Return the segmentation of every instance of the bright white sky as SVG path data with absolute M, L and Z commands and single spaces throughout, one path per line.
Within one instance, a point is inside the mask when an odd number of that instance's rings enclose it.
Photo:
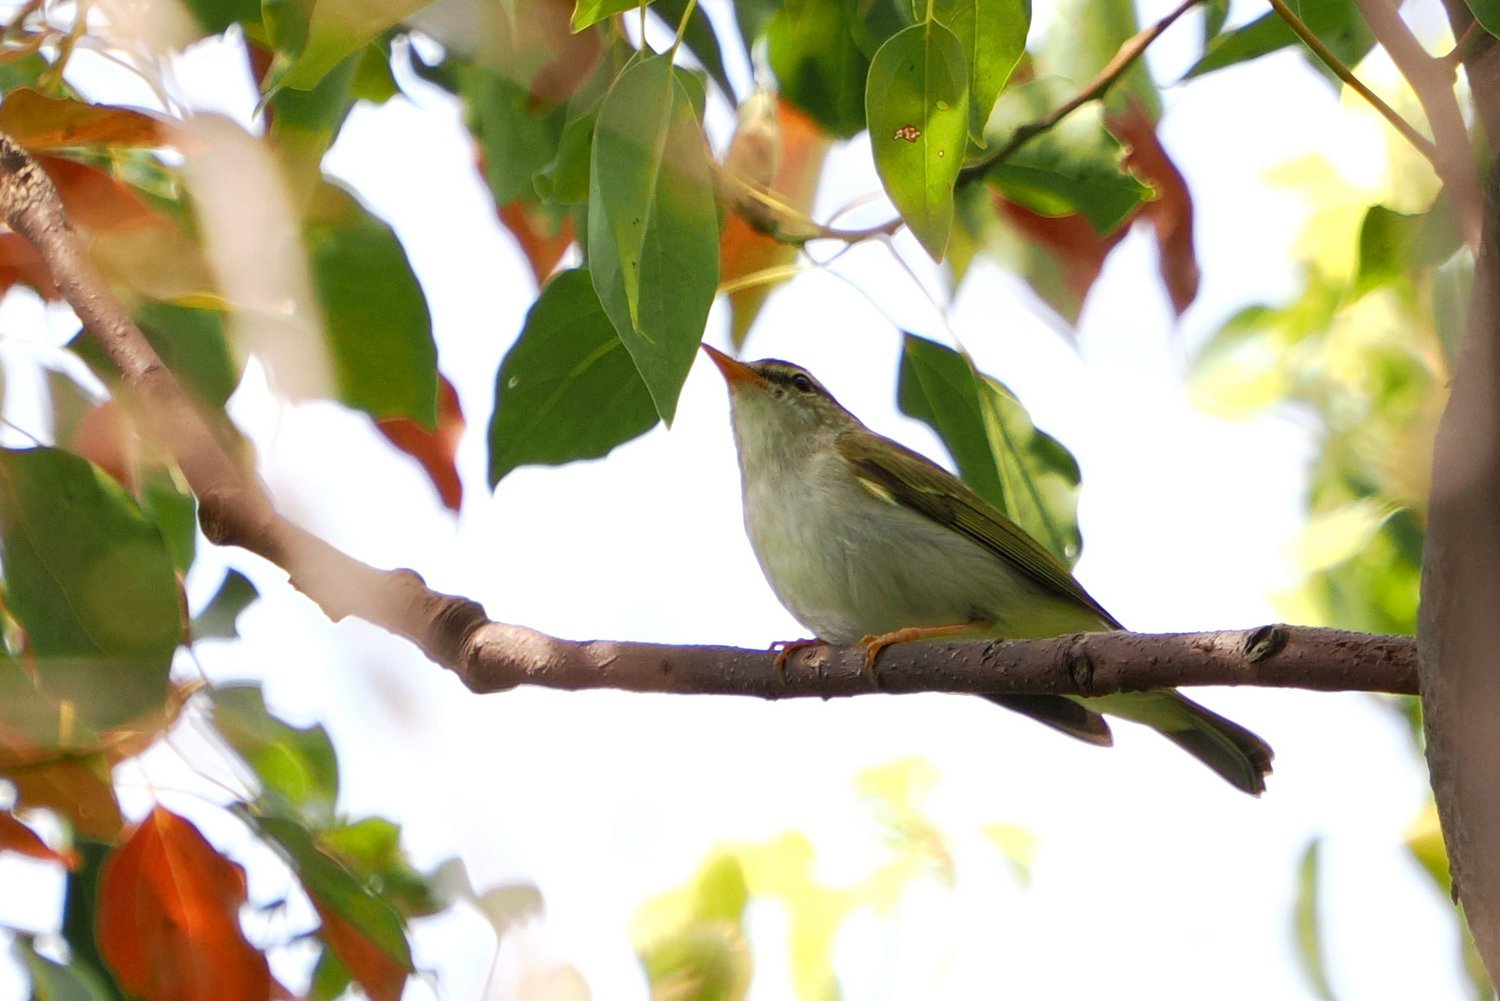
M 894 916 L 851 922 L 837 946 L 843 988 L 850 1001 L 929 997 L 1255 999 L 1311 996 L 1298 970 L 1292 926 L 1296 858 L 1310 837 L 1326 838 L 1325 922 L 1334 987 L 1348 999 L 1458 996 L 1455 926 L 1401 849 L 1402 832 L 1422 802 L 1424 775 L 1395 719 L 1366 697 L 1266 691 L 1205 691 L 1203 700 L 1263 734 L 1277 749 L 1277 771 L 1263 800 L 1244 798 L 1154 734 L 1121 724 L 1113 751 L 1093 750 L 974 700 L 937 696 L 772 704 L 749 700 L 520 691 L 476 698 L 405 645 L 360 622 L 331 627 L 270 568 L 233 553 L 266 597 L 241 620 L 244 642 L 199 650 L 211 678 L 263 677 L 271 703 L 293 719 L 325 722 L 340 749 L 346 812 L 398 818 L 419 868 L 460 854 L 476 887 L 534 881 L 546 899 L 546 918 L 506 944 L 489 997 L 519 997 L 523 974 L 571 962 L 601 999 L 646 997 L 627 924 L 646 899 L 687 879 L 715 846 L 803 830 L 817 844 L 819 873 L 833 883 L 854 879 L 885 857 L 882 836 L 853 779 L 868 766 L 915 754 L 942 775 L 928 803 L 957 860 L 956 886 L 919 885 Z M 893 407 L 900 325 L 940 340 L 954 334 L 1079 458 L 1083 473 L 1081 580 L 1125 623 L 1146 631 L 1250 626 L 1278 618 L 1272 597 L 1298 580 L 1288 549 L 1299 531 L 1310 436 L 1283 417 L 1229 425 L 1192 409 L 1183 386 L 1187 350 L 1242 304 L 1285 297 L 1296 285 L 1289 253 L 1308 206 L 1261 180 L 1266 168 L 1316 148 L 1364 183 L 1383 163 L 1382 137 L 1289 52 L 1167 92 L 1162 137 L 1194 191 L 1204 286 L 1197 305 L 1176 325 L 1157 282 L 1152 242 L 1139 231 L 1110 259 L 1071 348 L 1015 278 L 981 265 L 944 319 L 882 246 L 868 246 L 776 293 L 754 330 L 747 353 L 803 362 L 872 427 L 937 456 L 937 439 Z M 234 403 L 237 416 L 263 446 L 264 472 L 287 511 L 364 560 L 418 568 L 435 588 L 481 599 L 492 616 L 568 637 L 764 645 L 803 634 L 766 588 L 743 534 L 724 387 L 707 364 L 687 383 L 677 421 L 597 462 L 517 471 L 489 495 L 483 441 L 495 370 L 535 293 L 521 257 L 496 222 L 453 101 L 409 80 L 412 99 L 356 111 L 326 163 L 399 232 L 431 302 L 444 372 L 456 383 L 471 425 L 460 456 L 468 499 L 455 525 L 412 463 L 383 446 L 364 419 L 329 405 L 276 406 L 254 372 Z M 482 997 L 492 950 L 486 927 L 471 914 L 417 927 L 418 964 L 436 971 L 441 998 Z M 190 795 L 170 753 L 128 772 L 133 813 L 147 809 L 147 782 L 227 850 L 263 860 L 243 831 Z M 210 47 L 180 60 L 180 93 L 246 120 L 254 99 L 234 57 Z M 43 866 L 7 859 L 1 871 L 0 924 L 46 930 L 59 883 Z M 763 904 L 752 908 L 757 1001 L 787 997 L 784 916 Z M 878 188 L 864 144 L 836 153 L 819 215 Z M 1021 886 L 980 828 L 993 820 L 1025 824 L 1041 842 L 1029 888 Z M 56 344 L 72 331 L 21 301 L 0 309 L 0 335 Z M 1157 79 L 1176 79 L 1191 59 L 1198 22 L 1191 14 L 1152 51 Z M 252 893 L 264 901 L 285 891 L 285 874 L 252 864 Z M 189 584 L 200 600 L 218 583 L 211 554 Z M 895 243 L 919 276 L 932 277 L 913 240 Z M 0 962 L 0 999 L 20 996 L 14 972 Z M 727 315 L 715 310 L 707 337 L 724 346 Z M 1142 19 L 1159 17 L 1169 5 L 1145 0 Z

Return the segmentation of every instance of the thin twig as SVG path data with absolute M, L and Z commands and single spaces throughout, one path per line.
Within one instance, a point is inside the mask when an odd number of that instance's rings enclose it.
M 1438 155 L 1435 145 L 1419 132 L 1397 112 L 1360 80 L 1342 60 L 1328 48 L 1284 0 L 1269 0 L 1271 6 L 1287 25 L 1334 75 L 1362 97 L 1426 158 L 1436 166 Z
M 1461 228 L 1471 249 L 1477 252 L 1483 208 L 1473 148 L 1454 89 L 1454 75 L 1450 66 L 1424 49 L 1389 0 L 1356 0 L 1356 4 L 1375 38 L 1383 46 L 1418 98 L 1433 134 L 1434 144 L 1426 155 L 1451 194 Z

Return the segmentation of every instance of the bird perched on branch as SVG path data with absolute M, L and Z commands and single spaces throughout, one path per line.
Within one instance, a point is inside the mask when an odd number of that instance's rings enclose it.
M 864 644 L 871 672 L 880 651 L 892 643 L 956 636 L 1030 638 L 1123 628 L 1078 582 L 1058 559 L 959 479 L 925 457 L 869 430 L 803 368 L 778 359 L 744 363 L 703 345 L 727 382 L 742 480 L 745 526 L 762 571 L 782 604 L 824 644 Z M 1252 732 L 1169 689 L 1083 698 L 1058 695 L 997 695 L 990 700 L 1089 743 L 1109 746 L 1112 734 L 1101 712 L 1152 727 L 1244 792 L 1260 795 L 1273 758 L 1270 747 Z

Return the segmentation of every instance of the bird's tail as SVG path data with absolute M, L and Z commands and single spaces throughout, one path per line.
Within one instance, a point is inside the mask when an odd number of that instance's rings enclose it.
M 1088 706 L 1128 720 L 1150 726 L 1208 766 L 1235 787 L 1251 795 L 1259 796 L 1265 790 L 1265 777 L 1271 770 L 1273 752 L 1267 743 L 1251 731 L 1173 691 L 1154 691 L 1103 696 L 1087 699 Z

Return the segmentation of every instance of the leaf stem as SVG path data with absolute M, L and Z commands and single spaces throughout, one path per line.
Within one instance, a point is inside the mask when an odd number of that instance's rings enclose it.
M 697 0 L 688 0 L 682 17 L 677 28 L 676 35 L 670 51 L 674 59 L 677 51 L 683 42 L 689 21 L 696 9 Z

